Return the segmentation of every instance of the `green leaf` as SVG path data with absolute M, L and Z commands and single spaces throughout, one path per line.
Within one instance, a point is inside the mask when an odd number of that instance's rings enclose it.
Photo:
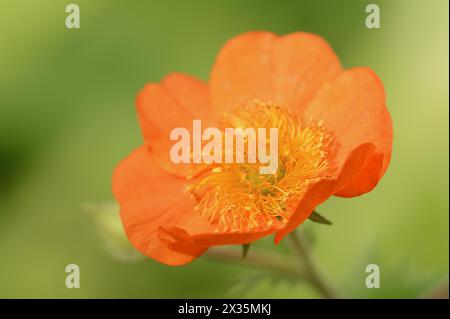
M 309 217 L 310 220 L 316 223 L 318 223 L 328 225 L 332 225 L 332 222 L 327 219 L 315 211 L 313 211 Z

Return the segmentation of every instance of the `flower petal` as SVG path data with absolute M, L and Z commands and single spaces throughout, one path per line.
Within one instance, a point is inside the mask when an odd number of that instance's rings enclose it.
M 121 207 L 121 218 L 126 234 L 133 245 L 144 254 L 162 263 L 173 265 L 181 265 L 191 261 L 203 253 L 207 248 L 194 245 L 185 245 L 179 248 L 173 246 L 164 237 L 160 236 L 159 230 L 161 226 L 168 227 L 180 226 L 195 229 L 205 226 L 200 217 L 193 212 L 193 208 L 196 202 L 185 193 L 183 180 L 174 177 L 158 169 L 145 147 L 140 147 L 119 164 L 114 173 L 113 180 L 113 192 Z
M 167 91 L 178 105 L 180 105 L 187 110 L 193 119 L 199 119 L 206 120 L 211 118 L 212 114 L 212 109 L 210 106 L 209 89 L 207 84 L 191 76 L 178 73 L 172 73 L 163 79 L 161 83 L 162 87 Z
M 213 67 L 210 80 L 211 96 L 214 108 L 220 111 L 224 111 L 250 102 L 255 99 L 265 102 L 270 101 L 277 104 L 298 109 L 302 107 L 311 99 L 321 86 L 341 72 L 341 65 L 336 55 L 326 41 L 317 35 L 299 32 L 280 37 L 270 32 L 249 32 L 238 36 L 227 42 L 220 52 Z
M 212 113 L 210 107 L 208 89 L 207 85 L 193 77 L 175 73 L 168 76 L 162 80 L 161 84 L 150 83 L 145 86 L 138 96 L 136 102 L 138 113 L 140 123 L 146 144 L 150 150 L 154 150 L 155 158 L 159 166 L 167 171 L 183 177 L 188 170 L 187 165 L 175 165 L 170 159 L 170 148 L 174 142 L 170 140 L 170 133 L 174 128 L 181 127 L 191 130 L 193 119 L 201 119 L 208 123 Z
M 237 245 L 251 243 L 261 238 L 276 232 L 278 228 L 272 227 L 267 227 L 263 230 L 259 229 L 254 231 L 224 232 L 216 232 L 212 226 L 208 231 L 187 232 L 185 229 L 178 227 L 163 227 L 164 231 L 171 236 L 174 243 L 174 247 L 179 247 L 185 243 L 192 243 L 201 246 L 208 246 L 208 247 L 220 245 Z
M 386 171 L 391 157 L 393 133 L 392 122 L 385 104 L 385 95 L 382 83 L 373 71 L 368 68 L 355 68 L 344 72 L 332 82 L 323 87 L 312 102 L 308 105 L 303 115 L 305 119 L 313 118 L 317 121 L 323 121 L 324 126 L 332 133 L 340 145 L 336 160 L 341 165 L 346 159 L 350 151 L 364 143 L 373 143 L 376 147 L 376 152 L 365 168 L 349 182 L 337 191 L 336 195 L 348 197 L 361 195 L 373 189 Z

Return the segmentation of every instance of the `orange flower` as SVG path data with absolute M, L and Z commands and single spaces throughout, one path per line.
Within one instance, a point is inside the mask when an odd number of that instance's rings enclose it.
M 264 236 L 274 233 L 276 243 L 309 217 L 313 210 L 330 196 L 351 197 L 367 193 L 373 189 L 384 174 L 390 162 L 393 136 L 391 119 L 385 104 L 385 93 L 380 80 L 370 68 L 355 68 L 344 70 L 332 49 L 321 37 L 306 33 L 295 33 L 280 37 L 268 32 L 249 32 L 231 39 L 221 50 L 215 63 L 208 84 L 184 74 L 170 74 L 159 84 L 148 84 L 137 97 L 137 107 L 145 144 L 120 163 L 113 176 L 113 191 L 121 207 L 121 217 L 127 236 L 134 246 L 146 255 L 162 263 L 173 265 L 182 265 L 195 259 L 211 246 L 250 243 Z M 260 175 L 253 164 L 173 164 L 168 155 L 173 142 L 169 140 L 170 131 L 177 127 L 191 128 L 193 118 L 220 127 L 277 127 L 279 131 L 279 163 L 277 171 L 272 175 Z

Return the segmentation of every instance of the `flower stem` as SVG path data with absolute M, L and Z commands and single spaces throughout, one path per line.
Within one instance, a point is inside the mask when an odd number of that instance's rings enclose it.
M 310 253 L 309 249 L 306 244 L 304 239 L 296 231 L 292 231 L 289 235 L 291 241 L 292 247 L 298 258 L 300 262 L 303 266 L 305 271 L 305 278 L 311 285 L 315 287 L 320 294 L 325 298 L 334 299 L 339 298 L 337 294 L 333 288 L 327 283 L 321 275 Z
M 318 292 L 325 298 L 335 299 L 339 297 L 334 290 L 321 276 L 312 258 L 304 240 L 295 231 L 290 234 L 291 246 L 297 256 L 300 263 L 301 267 L 293 265 L 291 260 L 280 254 L 262 252 L 254 249 L 249 252 L 246 258 L 242 258 L 242 251 L 231 248 L 216 247 L 208 250 L 204 255 L 210 259 L 222 262 L 228 262 L 253 267 L 260 269 L 264 269 L 298 279 L 303 279 L 317 289 Z
M 293 265 L 291 261 L 285 257 L 279 254 L 270 254 L 252 249 L 244 259 L 240 250 L 215 247 L 217 248 L 209 249 L 205 256 L 213 260 L 224 262 L 229 262 L 242 265 L 253 267 L 260 269 L 265 269 L 276 273 L 280 273 L 290 277 L 300 278 L 306 275 L 305 271 Z

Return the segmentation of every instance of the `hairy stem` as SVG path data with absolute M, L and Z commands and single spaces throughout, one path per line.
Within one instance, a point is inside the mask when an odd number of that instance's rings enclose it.
M 290 277 L 301 278 L 305 277 L 305 271 L 294 266 L 289 259 L 279 254 L 265 253 L 254 249 L 250 250 L 246 258 L 242 258 L 242 252 L 239 250 L 227 248 L 216 247 L 207 251 L 205 256 L 213 260 L 224 262 L 231 262 L 237 264 L 253 267 L 260 269 L 265 269 L 276 273 L 280 273 Z
M 302 238 L 294 231 L 290 234 L 291 246 L 299 261 L 300 267 L 293 265 L 291 259 L 287 258 L 279 253 L 268 253 L 254 249 L 249 252 L 246 258 L 242 258 L 242 251 L 233 248 L 217 247 L 208 250 L 204 255 L 210 259 L 222 262 L 226 262 L 263 269 L 298 279 L 303 279 L 316 288 L 319 293 L 325 298 L 338 298 L 338 296 L 332 287 L 323 279 L 310 255 L 308 247 Z
M 304 268 L 305 273 L 305 278 L 311 285 L 315 287 L 320 294 L 325 298 L 333 299 L 338 298 L 338 296 L 334 289 L 326 282 L 320 273 L 314 261 L 311 256 L 309 249 L 306 244 L 304 239 L 296 231 L 292 231 L 289 236 L 291 242 L 291 246 L 294 251 L 298 257 L 299 261 Z

